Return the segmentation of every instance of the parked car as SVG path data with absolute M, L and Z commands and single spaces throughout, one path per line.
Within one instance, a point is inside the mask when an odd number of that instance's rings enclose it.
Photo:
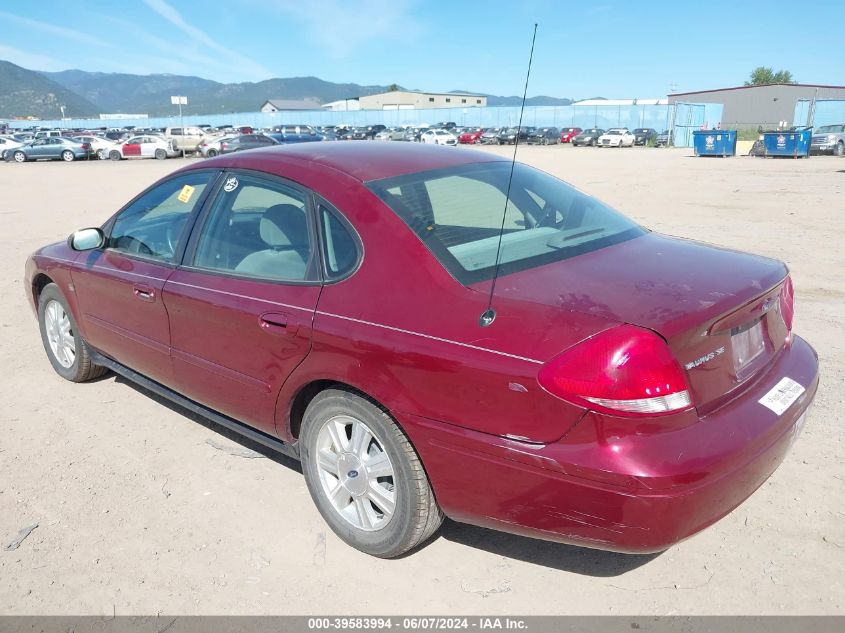
M 208 137 L 198 146 L 198 153 L 204 157 L 211 158 L 221 154 L 221 142 L 230 140 L 235 135 L 227 135 L 229 136 L 215 137 Z
M 206 134 L 201 128 L 194 126 L 187 126 L 183 127 L 169 127 L 165 129 L 164 134 L 165 138 L 172 140 L 174 148 L 180 152 L 188 152 L 193 153 L 197 151 L 199 146 L 206 138 Z
M 230 137 L 220 142 L 219 150 L 220 154 L 224 154 L 269 146 L 278 145 L 279 141 L 269 135 L 259 134 L 247 134 Z
M 634 135 L 626 128 L 614 128 L 609 130 L 608 130 L 598 138 L 596 145 L 599 147 L 632 147 L 634 143 Z
M 26 262 L 23 288 L 37 317 L 46 357 L 60 377 L 80 383 L 111 371 L 224 427 L 299 460 L 308 490 L 325 521 L 347 543 L 376 557 L 397 557 L 428 539 L 447 518 L 550 540 L 624 552 L 659 552 L 718 521 L 759 488 L 780 464 L 803 427 L 818 386 L 818 359 L 813 348 L 793 331 L 794 293 L 787 267 L 779 261 L 655 233 L 546 173 L 487 153 L 394 143 L 368 144 L 287 145 L 189 165 L 147 188 L 103 224 L 37 250 Z M 502 209 L 488 201 L 502 198 L 510 191 L 504 233 L 499 233 Z M 156 428 L 147 426 L 151 442 L 168 442 Z M 57 400 L 62 390 L 47 390 L 40 397 Z M 126 412 L 101 411 L 102 422 Z M 503 276 L 491 298 L 491 279 Z
M 424 126 L 420 126 L 414 127 L 412 126 L 406 129 L 405 140 L 411 142 L 420 142 L 420 138 L 422 134 L 430 129 L 430 128 Z
M 121 143 L 135 135 L 129 132 L 118 130 L 109 130 L 104 134 L 104 138 L 116 143 Z
M 528 134 L 526 140 L 528 144 L 542 144 L 540 145 L 557 144 L 560 142 L 560 130 L 555 127 L 545 127 L 543 128 L 539 128 Z
M 6 152 L 7 157 L 16 162 L 21 163 L 33 160 L 61 160 L 68 162 L 80 159 L 96 158 L 96 153 L 88 143 L 81 143 L 69 138 L 63 137 L 50 136 L 35 139 L 15 149 L 11 149 Z
M 322 138 L 313 127 L 302 124 L 292 124 L 275 127 L 268 135 L 280 143 L 286 144 L 304 142 L 313 142 L 322 140 Z
M 376 134 L 387 128 L 386 126 L 381 124 L 376 125 L 362 126 L 354 129 L 352 136 L 353 140 L 373 140 Z
M 420 135 L 420 141 L 427 144 L 446 145 L 457 145 L 457 137 L 444 129 L 435 128 L 424 132 Z
M 457 127 L 456 123 L 452 121 L 445 122 L 439 122 L 432 127 L 448 130 L 453 129 Z
M 845 124 L 836 124 L 832 125 L 821 126 L 814 131 L 811 137 L 810 153 L 831 153 L 837 156 L 841 156 L 845 155 Z
M 116 144 L 112 141 L 102 137 L 90 135 L 73 136 L 73 139 L 81 143 L 88 143 L 96 154 L 98 159 L 104 159 L 108 158 L 109 152 Z
M 672 136 L 668 130 L 664 130 L 664 131 L 657 135 L 655 139 L 655 147 L 665 147 L 671 144 L 671 140 Z
M 486 145 L 493 144 L 499 144 L 499 134 L 506 128 L 486 128 L 481 135 L 480 140 L 480 144 Z
M 481 141 L 481 137 L 485 130 L 479 127 L 477 128 L 470 128 L 461 133 L 458 138 L 460 144 L 479 144 Z
M 404 127 L 390 127 L 379 132 L 374 136 L 375 140 L 396 141 L 404 141 L 406 130 Z
M 570 127 L 568 128 L 564 128 L 561 130 L 560 141 L 562 143 L 571 143 L 572 139 L 583 131 L 578 127 Z
M 599 128 L 590 128 L 584 130 L 573 137 L 570 144 L 575 147 L 583 145 L 586 146 L 595 146 L 599 138 L 605 131 Z
M 0 136 L 0 156 L 3 160 L 7 160 L 7 152 L 21 147 L 23 143 L 16 140 L 10 136 Z
M 139 135 L 130 138 L 111 149 L 108 154 L 109 159 L 117 161 L 129 158 L 155 158 L 161 160 L 178 156 L 182 153 L 177 150 L 172 140 L 152 135 Z
M 633 130 L 634 140 L 634 145 L 643 146 L 647 145 L 650 142 L 655 140 L 657 136 L 656 130 L 649 128 L 637 128 Z

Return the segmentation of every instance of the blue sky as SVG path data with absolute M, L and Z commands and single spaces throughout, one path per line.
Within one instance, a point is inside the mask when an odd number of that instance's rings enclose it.
M 521 94 L 534 21 L 539 25 L 529 96 L 645 98 L 664 96 L 673 84 L 681 91 L 740 85 L 758 64 L 790 70 L 799 82 L 845 85 L 845 54 L 832 26 L 845 24 L 845 0 L 816 0 L 799 5 L 781 0 L 606 0 L 573 2 L 566 0 L 236 0 L 6 0 L 0 4 L 0 58 L 36 70 L 78 69 L 108 72 L 189 74 L 226 82 L 313 75 L 329 81 L 368 84 L 391 84 L 431 91 L 460 89 L 500 95 Z

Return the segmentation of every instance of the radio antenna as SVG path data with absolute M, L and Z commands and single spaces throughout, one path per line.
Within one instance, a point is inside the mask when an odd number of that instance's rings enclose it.
M 528 85 L 533 57 L 533 53 L 538 24 L 534 23 L 534 28 L 524 89 L 516 135 L 514 142 L 514 149 L 506 193 L 506 198 L 502 218 L 496 254 L 494 274 L 491 285 L 487 308 L 481 315 L 479 319 L 480 326 L 487 327 L 495 320 L 496 312 L 492 305 L 497 280 L 499 272 L 502 241 L 510 193 L 521 130 Z

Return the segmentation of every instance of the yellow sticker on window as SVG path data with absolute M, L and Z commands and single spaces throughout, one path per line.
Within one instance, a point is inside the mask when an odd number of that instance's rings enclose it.
M 183 203 L 188 203 L 190 200 L 195 190 L 195 187 L 188 185 L 184 185 L 177 199 Z

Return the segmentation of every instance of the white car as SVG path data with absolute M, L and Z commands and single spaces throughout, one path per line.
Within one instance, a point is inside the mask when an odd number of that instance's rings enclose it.
M 120 160 L 126 158 L 154 158 L 162 160 L 171 157 L 179 156 L 181 152 L 175 148 L 174 144 L 171 140 L 156 136 L 150 135 L 142 135 L 129 138 L 124 142 L 116 146 L 109 151 L 108 157 L 112 160 Z
M 600 136 L 596 143 L 596 147 L 625 147 L 623 146 L 634 147 L 635 136 L 626 128 L 612 128 Z
M 16 149 L 23 145 L 23 143 L 17 141 L 13 138 L 8 136 L 0 136 L 0 157 L 5 160 L 6 158 L 6 151 Z
M 431 144 L 449 145 L 456 146 L 458 140 L 456 136 L 445 130 L 441 129 L 431 129 L 421 134 L 420 139 L 421 142 Z
M 78 141 L 81 143 L 89 143 L 96 152 L 99 159 L 105 159 L 109 157 L 109 154 L 112 148 L 115 148 L 116 144 L 110 140 L 105 138 L 89 135 L 72 136 L 73 139 Z
M 228 136 L 216 137 L 208 137 L 198 146 L 197 151 L 204 157 L 210 158 L 219 155 L 221 152 L 221 143 L 235 137 L 236 135 L 226 135 Z

